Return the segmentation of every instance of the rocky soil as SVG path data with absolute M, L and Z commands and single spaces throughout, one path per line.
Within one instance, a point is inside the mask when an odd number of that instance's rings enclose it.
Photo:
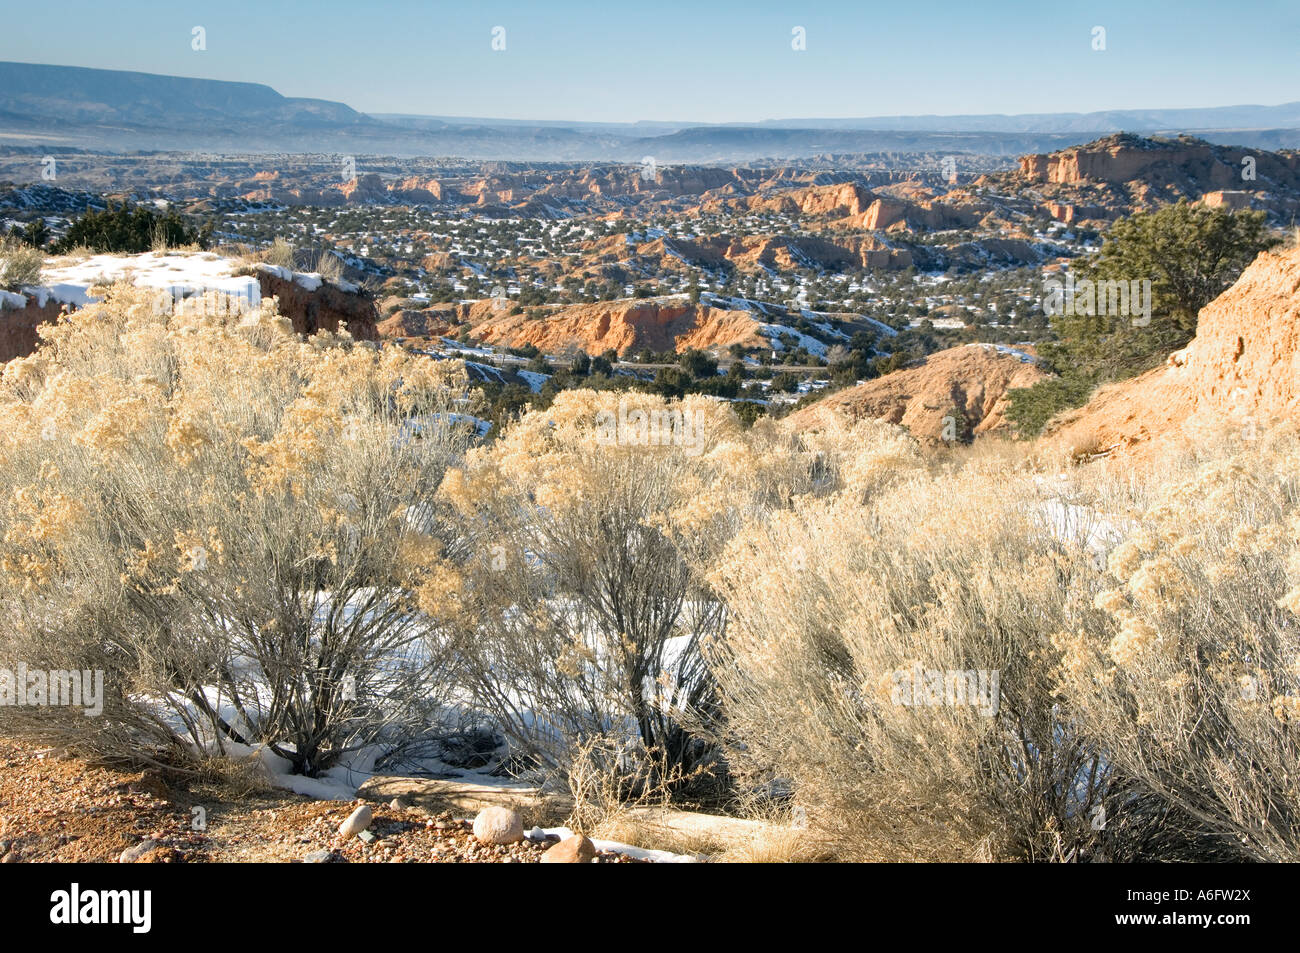
M 406 863 L 537 863 L 559 839 L 524 839 L 508 845 L 485 844 L 474 838 L 472 818 L 393 805 L 371 805 L 372 819 L 363 836 L 340 837 L 339 827 L 357 809 L 357 803 L 316 801 L 284 791 L 240 789 L 237 785 L 171 776 L 153 769 L 133 772 L 100 765 L 22 741 L 0 740 L 0 862 L 134 862 L 159 863 L 252 862 Z M 596 863 L 636 863 L 625 855 L 599 851 Z

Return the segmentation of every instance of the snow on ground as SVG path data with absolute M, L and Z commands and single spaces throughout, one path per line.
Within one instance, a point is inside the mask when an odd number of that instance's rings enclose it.
M 125 280 L 141 287 L 168 291 L 176 299 L 213 292 L 228 295 L 250 308 L 258 307 L 262 297 L 257 275 L 234 274 L 242 262 L 210 252 L 148 252 L 133 255 L 101 254 L 77 260 L 67 257 L 50 258 L 42 271 L 43 285 L 23 289 L 23 294 L 1 293 L 0 306 L 21 308 L 32 298 L 42 308 L 51 300 L 81 308 L 99 299 L 88 291 L 93 285 Z M 318 273 L 302 273 L 260 262 L 254 269 L 294 283 L 312 292 L 326 282 L 346 292 L 356 293 L 358 286 L 340 279 L 326 279 Z
M 729 310 L 746 311 L 769 317 L 790 317 L 790 310 L 786 305 L 770 303 L 755 299 L 721 295 L 711 292 L 705 292 L 700 295 L 700 302 L 708 306 Z M 898 331 L 884 322 L 855 312 L 822 312 L 800 307 L 798 314 L 829 336 L 847 339 L 847 335 L 832 328 L 828 322 L 831 317 L 843 318 L 846 313 L 854 319 L 872 325 L 878 332 L 887 336 L 896 336 Z M 793 333 L 794 329 L 780 326 Z
M 441 345 L 447 352 L 463 356 L 490 358 L 495 357 L 496 353 L 493 349 L 466 345 L 445 336 L 439 339 Z
M 815 313 L 810 311 L 803 312 L 805 317 L 809 318 L 810 322 L 818 331 L 826 336 L 846 341 L 850 340 L 849 335 L 843 331 L 839 329 L 831 327 L 829 323 L 815 320 Z
M 424 418 L 408 418 L 402 426 L 402 432 L 406 434 L 417 435 L 425 430 L 428 421 L 439 423 L 445 420 L 453 425 L 464 424 L 471 426 L 479 437 L 485 437 L 493 425 L 491 421 L 466 413 L 453 412 L 447 414 L 433 413 Z
M 1037 364 L 1039 359 L 1033 355 L 1021 350 L 1004 345 L 991 343 L 973 343 L 966 346 L 995 350 L 1001 354 L 1012 356 L 1024 363 Z
M 322 284 L 327 283 L 349 293 L 355 293 L 359 290 L 357 285 L 339 278 L 325 279 L 320 273 L 310 272 L 295 272 L 290 269 L 265 263 L 259 263 L 255 266 L 258 271 L 271 274 L 285 281 L 291 281 L 309 291 L 314 291 L 320 288 Z
M 796 346 L 801 346 L 810 354 L 817 357 L 825 357 L 828 348 L 825 343 L 794 328 L 778 324 L 759 324 L 758 333 L 768 337 L 774 350 L 785 350 L 785 343 L 780 340 L 781 335 L 790 335 L 796 339 Z
M 1078 545 L 1091 553 L 1099 566 L 1104 566 L 1106 556 L 1133 528 L 1131 521 L 1106 514 L 1091 507 L 1069 502 L 1061 497 L 1069 491 L 1068 478 L 1063 474 L 1057 477 L 1056 486 L 1044 476 L 1035 477 L 1035 482 L 1049 495 L 1039 506 L 1039 514 L 1054 537 L 1068 544 Z
M 606 851 L 620 853 L 636 859 L 651 861 L 657 863 L 698 863 L 700 858 L 689 855 L 677 854 L 666 851 L 641 848 L 614 841 L 592 839 L 592 843 L 597 851 Z M 524 835 L 532 839 L 542 839 L 548 836 L 558 836 L 563 840 L 574 835 L 573 831 L 565 826 L 555 828 L 535 828 Z
M 255 308 L 261 301 L 260 284 L 255 276 L 233 275 L 237 263 L 232 259 L 211 253 L 147 253 L 135 255 L 103 254 L 76 261 L 66 258 L 50 259 L 42 273 L 44 286 L 25 290 L 43 306 L 50 298 L 81 308 L 95 299 L 87 292 L 91 286 L 108 281 L 129 280 L 138 286 L 170 291 L 174 298 L 215 291 L 240 299 Z
M 533 393 L 540 393 L 545 383 L 550 379 L 550 375 L 540 373 L 526 370 L 519 370 L 515 372 L 527 383 Z

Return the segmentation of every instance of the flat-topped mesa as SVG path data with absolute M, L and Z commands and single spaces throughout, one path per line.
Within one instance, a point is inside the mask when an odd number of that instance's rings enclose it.
M 1018 173 L 1031 182 L 1067 185 L 1121 184 L 1141 179 L 1154 186 L 1173 185 L 1182 187 L 1188 194 L 1221 189 L 1243 189 L 1259 181 L 1293 189 L 1300 188 L 1300 153 L 1267 151 L 1214 144 L 1189 136 L 1174 138 L 1149 138 L 1120 133 L 1053 153 L 1021 156 Z

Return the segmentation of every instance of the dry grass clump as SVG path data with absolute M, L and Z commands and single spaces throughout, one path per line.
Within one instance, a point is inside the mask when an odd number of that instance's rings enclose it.
M 295 268 L 295 249 L 293 245 L 282 237 L 276 237 L 270 246 L 261 252 L 260 260 L 271 265 L 291 270 Z
M 645 750 L 639 740 L 612 735 L 585 738 L 575 743 L 568 761 L 566 775 L 573 806 L 565 825 L 594 838 L 610 840 L 634 846 L 697 855 L 720 853 L 723 844 L 706 832 L 683 831 L 661 821 L 660 811 L 667 810 L 677 792 L 694 781 L 680 764 L 671 763 L 661 752 Z M 698 766 L 692 770 L 697 775 L 706 774 L 707 767 Z
M 335 254 L 328 251 L 322 251 L 317 257 L 313 270 L 324 278 L 329 279 L 340 279 L 343 275 L 343 261 Z
M 116 755 L 164 747 L 176 758 L 265 744 L 301 773 L 316 774 L 359 746 L 421 730 L 447 686 L 436 621 L 414 611 L 428 592 L 437 589 L 442 544 L 431 499 L 446 467 L 459 458 L 466 441 L 448 413 L 461 408 L 467 384 L 460 366 L 353 346 L 346 335 L 300 339 L 271 305 L 243 314 L 215 296 L 190 300 L 175 314 L 152 293 L 123 285 L 107 289 L 107 299 L 41 331 L 45 342 L 35 355 L 7 364 L 0 382 L 0 604 L 5 612 L 0 657 L 44 669 L 99 669 L 105 673 L 104 714 L 88 719 L 79 708 L 6 708 L 3 716 L 12 727 L 67 735 L 92 750 Z
M 262 765 L 254 760 L 247 758 L 238 760 L 222 756 L 209 756 L 201 759 L 193 769 L 194 775 L 190 785 L 191 792 L 207 788 L 213 789 L 225 797 L 242 800 L 275 790 Z
M 40 286 L 45 256 L 41 250 L 15 240 L 7 238 L 0 240 L 0 290 L 17 291 L 24 287 Z
M 718 862 L 731 863 L 765 864 L 788 863 L 808 863 L 829 860 L 825 847 L 812 838 L 807 830 L 796 828 L 786 825 L 767 825 L 743 843 L 729 845 L 715 858 Z

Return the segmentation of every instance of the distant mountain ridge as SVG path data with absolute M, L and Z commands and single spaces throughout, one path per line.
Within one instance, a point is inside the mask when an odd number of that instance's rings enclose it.
M 764 127 L 974 132 L 1107 133 L 1129 130 L 1152 132 L 1201 130 L 1274 129 L 1300 128 L 1300 101 L 1271 106 L 1247 105 L 1201 108 L 1108 110 L 1085 113 L 1060 113 L 886 116 L 856 119 L 793 119 L 771 120 L 756 124 Z
M 269 86 L 253 83 L 220 81 L 116 70 L 0 62 L 0 110 L 16 115 L 29 115 L 62 122 L 115 122 L 146 125 L 200 126 L 213 121 L 273 121 L 321 124 L 366 124 L 378 122 L 343 104 L 324 100 L 284 97 Z
M 1198 108 L 1108 110 L 1083 113 L 1035 113 L 1029 114 L 907 115 L 848 118 L 822 118 L 814 117 L 771 119 L 756 122 L 714 123 L 639 120 L 627 123 L 507 119 L 484 117 L 371 113 L 374 118 L 405 125 L 476 126 L 516 126 L 561 127 L 626 136 L 666 135 L 688 129 L 756 129 L 864 131 L 906 131 L 1036 133 L 1106 133 L 1130 130 L 1156 132 L 1190 130 L 1284 129 L 1300 128 L 1300 101 L 1270 106 L 1250 105 Z
M 727 163 L 873 152 L 963 152 L 1000 156 L 1052 151 L 1094 135 L 1120 131 L 1193 133 L 1214 142 L 1272 149 L 1300 146 L 1300 104 L 1009 116 L 903 116 L 850 119 L 786 119 L 752 123 L 705 124 L 657 121 L 610 123 L 510 120 L 466 117 L 365 114 L 345 104 L 321 99 L 285 97 L 267 85 L 92 68 L 0 61 L 0 144 L 31 146 L 36 143 L 113 151 L 318 152 L 458 156 L 475 159 L 638 161 L 649 154 L 659 162 Z

